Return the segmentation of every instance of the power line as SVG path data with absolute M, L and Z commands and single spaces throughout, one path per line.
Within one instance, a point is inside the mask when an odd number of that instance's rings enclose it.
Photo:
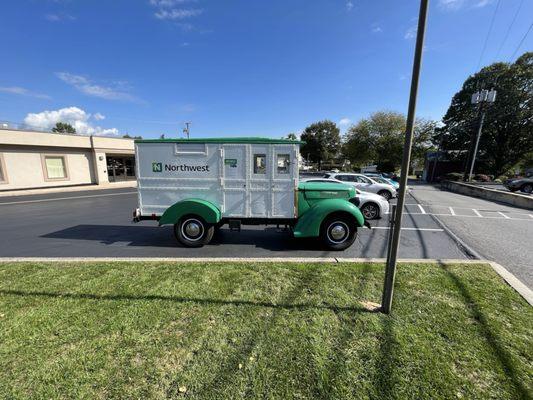
M 513 60 L 516 54 L 522 45 L 528 35 L 533 27 L 533 22 L 532 22 L 516 48 L 513 53 L 511 57 L 511 61 Z
M 501 0 L 498 0 L 490 23 L 489 29 L 486 36 L 482 50 L 481 54 L 480 55 L 476 69 L 476 71 L 478 71 L 480 67 L 484 53 L 485 53 L 489 38 L 493 28 L 494 23 Z
M 504 37 L 499 47 L 495 57 L 497 59 L 499 56 L 503 47 L 507 40 L 511 30 L 515 23 L 521 9 L 524 2 L 524 0 L 521 0 L 521 1 L 508 28 Z

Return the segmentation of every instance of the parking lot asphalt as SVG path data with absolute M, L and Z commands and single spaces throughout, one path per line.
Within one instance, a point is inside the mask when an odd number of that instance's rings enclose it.
M 490 201 L 441 190 L 428 185 L 414 186 L 412 192 L 426 213 L 431 213 L 442 221 L 446 227 L 483 258 L 496 262 L 502 265 L 529 287 L 533 288 L 533 210 L 528 210 L 501 204 Z M 417 209 L 421 206 L 410 206 Z
M 241 232 L 231 232 L 227 229 L 220 230 L 209 245 L 199 249 L 182 248 L 175 240 L 171 226 L 158 227 L 156 221 L 145 221 L 135 224 L 131 222 L 131 212 L 136 206 L 136 195 L 133 188 L 84 192 L 57 193 L 44 195 L 0 198 L 0 257 L 7 257 L 312 257 L 386 257 L 387 218 L 371 223 L 376 229 L 360 229 L 356 243 L 344 252 L 333 252 L 322 250 L 316 240 L 290 238 L 289 232 L 270 226 L 245 226 Z M 404 220 L 400 253 L 401 258 L 466 258 L 465 254 L 430 216 L 407 213 Z M 407 203 L 414 203 L 414 199 L 409 195 Z

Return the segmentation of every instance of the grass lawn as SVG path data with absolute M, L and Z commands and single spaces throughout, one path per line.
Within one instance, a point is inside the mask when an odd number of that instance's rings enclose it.
M 486 265 L 461 265 L 445 266 L 422 264 L 399 266 L 394 310 L 391 316 L 369 311 L 366 302 L 380 302 L 384 266 L 373 264 L 177 264 L 168 263 L 0 264 L 0 398 L 64 399 L 95 398 L 293 399 L 521 399 L 531 398 L 533 371 L 533 309 Z

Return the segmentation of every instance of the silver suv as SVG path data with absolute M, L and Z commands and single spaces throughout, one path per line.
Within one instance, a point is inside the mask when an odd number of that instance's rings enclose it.
M 341 181 L 342 183 L 349 184 L 355 186 L 358 190 L 369 192 L 376 193 L 381 196 L 388 200 L 396 196 L 397 193 L 395 188 L 391 185 L 387 184 L 379 183 L 375 181 L 371 178 L 361 174 L 351 173 L 328 173 L 324 177 L 335 179 Z

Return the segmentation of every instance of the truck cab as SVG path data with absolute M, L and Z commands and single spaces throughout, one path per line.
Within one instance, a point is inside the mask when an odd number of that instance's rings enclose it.
M 134 220 L 154 219 L 159 221 L 159 225 L 173 225 L 176 238 L 183 245 L 189 247 L 200 247 L 210 242 L 215 229 L 227 224 L 234 230 L 240 230 L 241 225 L 261 224 L 268 225 L 285 225 L 291 228 L 295 237 L 319 237 L 328 249 L 341 250 L 350 246 L 355 239 L 358 227 L 363 226 L 364 219 L 357 206 L 350 201 L 355 197 L 355 190 L 348 186 L 334 183 L 298 182 L 299 141 L 267 138 L 216 138 L 196 139 L 169 139 L 139 140 L 135 142 L 137 163 L 138 207 L 134 212 Z

